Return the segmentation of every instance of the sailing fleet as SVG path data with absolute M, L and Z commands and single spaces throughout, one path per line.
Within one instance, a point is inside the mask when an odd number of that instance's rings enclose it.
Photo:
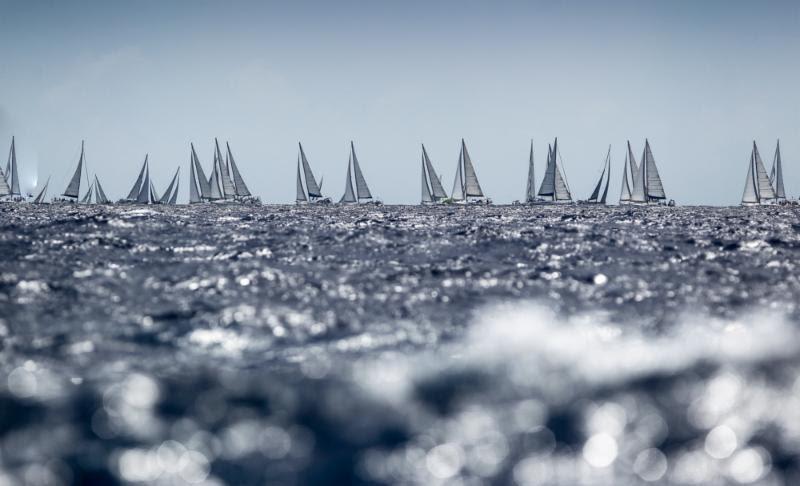
M 260 199 L 251 193 L 235 160 L 230 144 L 226 141 L 224 157 L 218 140 L 214 139 L 212 167 L 207 177 L 194 145 L 190 143 L 189 176 L 189 204 L 260 204 Z M 85 143 L 81 141 L 81 150 L 77 165 L 64 191 L 48 201 L 49 176 L 35 197 L 23 194 L 21 190 L 16 148 L 16 138 L 12 137 L 6 169 L 0 168 L 0 202 L 27 202 L 30 198 L 32 203 L 111 204 L 97 174 L 90 177 L 86 157 Z M 421 205 L 463 204 L 491 204 L 491 200 L 484 193 L 465 142 L 462 138 L 451 192 L 446 192 L 442 176 L 436 172 L 425 145 L 421 144 Z M 675 205 L 673 200 L 668 201 L 650 144 L 646 138 L 640 161 L 636 160 L 630 141 L 626 145 L 619 201 L 620 205 Z M 538 205 L 574 203 L 557 137 L 548 147 L 544 174 L 537 190 L 533 140 L 530 146 L 524 201 L 513 204 Z M 755 141 L 751 150 L 741 205 L 746 206 L 787 203 L 783 177 L 780 141 L 777 142 L 771 170 L 768 175 Z M 162 194 L 158 193 L 150 173 L 149 155 L 146 154 L 136 179 L 127 196 L 115 203 L 125 205 L 176 205 L 179 195 L 181 167 L 177 167 L 172 178 Z M 382 204 L 371 192 L 355 150 L 355 144 L 350 141 L 344 191 L 337 203 L 342 205 Z M 323 179 L 317 181 L 302 145 L 298 143 L 295 203 L 305 205 L 332 204 L 332 199 L 322 194 Z M 599 177 L 589 197 L 576 203 L 607 205 L 611 174 L 611 145 L 602 163 Z

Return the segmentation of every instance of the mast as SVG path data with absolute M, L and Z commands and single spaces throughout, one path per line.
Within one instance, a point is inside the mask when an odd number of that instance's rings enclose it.
M 75 198 L 77 199 L 79 195 L 80 185 L 82 174 L 85 151 L 84 150 L 84 141 L 82 141 L 81 148 L 81 152 L 79 162 L 75 172 L 72 177 L 69 184 L 66 189 L 62 195 L 66 197 Z
M 536 198 L 535 189 L 534 157 L 534 151 L 533 140 L 531 140 L 530 152 L 529 157 L 529 166 L 527 182 L 526 191 L 526 202 L 534 202 Z
M 356 192 L 358 200 L 365 199 L 372 199 L 372 196 L 362 172 L 355 152 L 353 143 L 351 140 L 351 155 L 356 184 Z
M 137 179 L 134 185 L 130 191 L 126 199 L 132 201 L 136 200 L 141 189 L 141 185 L 144 179 L 145 172 L 147 165 L 148 155 L 146 155 L 145 159 Z
M 236 164 L 233 156 L 228 142 L 226 142 L 227 155 L 232 173 L 233 177 L 233 181 L 235 185 L 236 196 L 241 197 L 246 197 L 252 195 L 242 177 Z

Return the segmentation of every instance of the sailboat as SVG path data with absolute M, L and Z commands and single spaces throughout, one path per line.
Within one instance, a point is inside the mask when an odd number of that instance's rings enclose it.
M 544 176 L 538 193 L 545 201 L 553 203 L 565 203 L 572 202 L 571 193 L 568 186 L 559 163 L 558 141 L 556 137 L 553 146 L 548 145 L 548 158 Z
M 374 203 L 372 196 L 362 172 L 354 148 L 353 142 L 351 140 L 351 149 L 348 164 L 345 191 L 339 202 L 341 204 L 357 204 L 363 201 L 370 203 Z
M 774 203 L 776 199 L 776 195 L 761 158 L 755 141 L 753 141 L 744 190 L 741 203 L 744 206 L 769 204 Z
M 644 151 L 642 159 L 635 176 L 630 198 L 630 203 L 637 204 L 665 204 L 666 197 L 655 161 L 648 141 L 646 138 Z M 669 205 L 674 205 L 674 202 L 670 201 Z
M 149 179 L 148 162 L 149 154 L 146 154 L 145 158 L 137 178 L 127 197 L 118 202 L 122 204 L 134 204 L 143 202 L 139 200 L 141 194 L 145 195 L 144 200 L 145 204 L 149 202 Z M 147 191 L 143 191 L 143 187 L 147 189 Z
M 624 167 L 623 170 L 623 178 L 620 199 L 620 204 L 626 204 L 631 202 L 631 196 L 632 192 L 631 187 L 632 182 L 635 180 L 635 176 L 638 172 L 638 166 L 637 164 L 631 148 L 630 141 L 627 141 L 627 149 Z
M 104 191 L 96 174 L 95 173 L 94 184 L 93 182 L 95 197 L 95 203 L 100 204 L 107 205 L 112 203 L 107 197 Z
M 5 171 L 0 170 L 0 200 L 20 202 L 25 200 L 21 192 L 18 171 L 18 166 L 16 156 L 15 137 L 12 136 L 12 139 Z
M 36 197 L 33 201 L 33 204 L 48 204 L 45 200 L 47 191 L 49 185 L 50 177 L 48 177 L 45 184 L 40 191 Z
M 211 186 L 203 170 L 196 153 L 193 143 L 191 143 L 190 160 L 190 179 L 189 183 L 190 189 L 190 204 L 195 204 L 205 202 L 211 200 Z
M 174 204 L 177 198 L 179 179 L 180 167 L 178 167 L 175 174 L 172 179 L 163 196 L 157 199 L 154 203 L 159 204 Z
M 462 140 L 457 169 L 452 192 L 450 199 L 445 201 L 447 202 L 462 204 L 474 203 L 481 204 L 491 204 L 491 200 L 485 197 L 480 185 L 473 165 L 465 144 L 464 138 Z
M 331 204 L 331 198 L 322 196 L 320 187 L 317 183 L 305 154 L 301 143 L 298 143 L 299 149 L 297 168 L 296 199 L 296 204 Z
M 62 194 L 60 198 L 54 199 L 54 202 L 59 202 L 74 203 L 78 202 L 78 198 L 80 193 L 80 186 L 85 160 L 85 145 L 83 140 L 81 143 L 81 152 L 77 167 L 67 187 Z
M 586 202 L 592 204 L 599 204 L 606 205 L 607 196 L 610 180 L 610 152 L 611 148 L 610 145 L 604 163 L 602 173 L 592 193 Z M 601 188 L 605 178 L 605 186 L 601 194 Z
M 772 185 L 775 192 L 776 202 L 780 204 L 786 202 L 786 198 L 785 194 L 780 147 L 780 139 L 777 142 L 772 168 L 770 174 L 770 182 Z
M 233 181 L 235 200 L 240 203 L 253 204 L 260 204 L 261 202 L 259 197 L 252 195 L 241 174 L 232 153 L 229 142 L 226 141 L 226 163 L 231 173 Z
M 440 203 L 448 198 L 440 179 L 437 175 L 433 167 L 426 150 L 424 144 L 422 144 L 422 153 L 421 158 L 422 168 L 421 187 L 422 191 L 421 200 L 421 204 L 433 204 Z

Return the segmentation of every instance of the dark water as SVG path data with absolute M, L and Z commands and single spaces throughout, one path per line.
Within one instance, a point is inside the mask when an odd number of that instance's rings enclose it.
M 0 205 L 0 484 L 450 484 L 455 485 L 800 484 L 800 329 L 798 325 L 800 222 L 795 209 L 446 207 L 318 208 L 85 208 Z

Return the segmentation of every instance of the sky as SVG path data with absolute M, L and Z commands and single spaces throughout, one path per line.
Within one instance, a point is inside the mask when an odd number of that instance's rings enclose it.
M 51 176 L 51 194 L 63 191 L 79 157 L 81 139 L 85 141 L 89 173 L 98 177 L 112 200 L 128 194 L 147 152 L 157 190 L 163 191 L 177 167 L 182 166 L 180 202 L 188 200 L 189 143 L 194 142 L 206 171 L 210 170 L 213 140 L 228 141 L 249 188 L 266 203 L 294 202 L 298 140 L 302 143 L 317 178 L 324 177 L 323 192 L 337 201 L 343 192 L 351 139 L 373 194 L 387 203 L 419 203 L 421 142 L 449 190 L 453 184 L 461 137 L 465 139 L 485 194 L 501 204 L 524 198 L 529 147 L 533 139 L 539 184 L 549 143 L 557 136 L 572 197 L 585 200 L 596 182 L 610 144 L 612 160 L 611 200 L 618 201 L 626 140 L 630 140 L 638 160 L 648 137 L 668 196 L 679 204 L 733 205 L 741 200 L 752 141 L 756 139 L 768 170 L 778 137 L 781 141 L 787 196 L 800 194 L 800 2 L 789 0 L 484 1 L 214 1 L 0 0 L 0 146 L 7 147 L 15 134 L 23 186 L 30 190 Z

